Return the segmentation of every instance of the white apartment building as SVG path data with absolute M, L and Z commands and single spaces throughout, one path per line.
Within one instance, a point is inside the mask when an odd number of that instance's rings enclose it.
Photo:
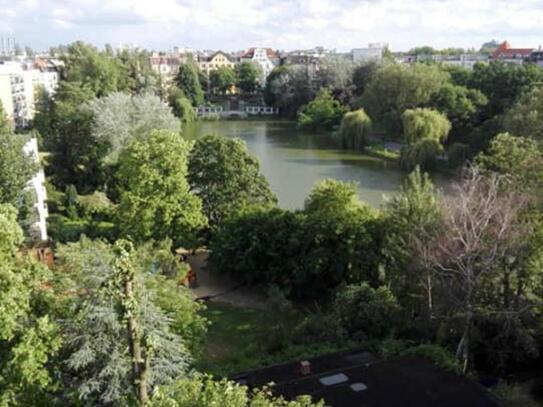
M 365 48 L 356 48 L 351 50 L 352 58 L 354 62 L 367 62 L 372 60 L 376 61 L 380 61 L 382 58 L 384 49 L 386 48 L 386 44 L 378 43 L 371 43 Z
M 33 222 L 30 229 L 30 233 L 38 239 L 45 242 L 48 238 L 47 231 L 47 223 L 48 211 L 46 203 L 47 198 L 45 184 L 45 177 L 43 169 L 40 168 L 38 172 L 34 176 L 27 184 L 27 190 L 31 192 L 33 201 L 34 216 L 32 218 Z M 39 156 L 37 140 L 36 138 L 32 138 L 23 146 L 23 151 L 33 159 L 37 163 L 39 163 Z
M 260 80 L 261 84 L 265 84 L 266 80 L 268 76 L 274 68 L 278 65 L 280 60 L 279 53 L 270 48 L 249 48 L 241 57 L 241 62 L 247 61 L 256 63 L 260 66 L 261 70 L 261 75 Z
M 7 61 L 0 64 L 0 99 L 8 117 L 13 122 L 16 127 L 23 128 L 29 125 L 35 114 L 35 96 L 38 86 L 42 86 L 49 94 L 53 94 L 58 86 L 59 74 L 55 69 L 46 68 L 36 69 L 33 63 L 23 63 L 16 61 Z

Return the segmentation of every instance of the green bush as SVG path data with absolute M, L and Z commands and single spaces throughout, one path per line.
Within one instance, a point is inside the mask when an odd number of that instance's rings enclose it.
M 368 135 L 371 128 L 371 120 L 362 108 L 355 111 L 346 113 L 343 117 L 338 133 L 343 148 L 357 150 L 362 150 L 368 145 Z
M 346 109 L 340 102 L 333 98 L 333 97 L 328 89 L 321 89 L 313 101 L 306 105 L 298 115 L 298 124 L 302 127 L 307 127 L 317 129 L 329 130 L 338 125 Z
M 346 286 L 337 293 L 332 306 L 332 315 L 338 322 L 347 337 L 357 339 L 380 338 L 384 338 L 392 334 L 399 321 L 400 308 L 393 293 L 386 287 L 372 288 L 366 283 Z
M 400 156 L 400 166 L 407 171 L 413 171 L 418 165 L 423 170 L 430 170 L 435 168 L 436 160 L 437 156 L 443 151 L 442 145 L 437 141 L 430 139 L 424 139 L 413 144 L 404 146 L 401 151 Z

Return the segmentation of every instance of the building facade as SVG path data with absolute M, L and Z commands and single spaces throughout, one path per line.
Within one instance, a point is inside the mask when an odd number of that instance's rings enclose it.
M 43 169 L 40 168 L 38 171 L 27 184 L 27 191 L 31 193 L 33 205 L 31 216 L 30 234 L 36 240 L 46 241 L 48 239 L 47 228 L 47 223 L 48 211 L 46 202 L 47 198 L 45 183 L 45 177 Z M 36 138 L 32 138 L 24 145 L 23 150 L 27 155 L 31 157 L 34 162 L 39 163 L 39 154 L 37 140 Z
M 512 48 L 508 42 L 505 41 L 499 45 L 499 46 L 493 53 L 491 56 L 491 60 L 497 60 L 502 61 L 508 63 L 518 64 L 522 64 L 529 59 L 531 55 L 534 50 L 533 48 Z
M 386 46 L 385 44 L 377 43 L 371 43 L 365 48 L 356 48 L 351 50 L 352 58 L 354 62 L 358 62 L 379 61 L 382 59 L 384 50 Z
M 260 80 L 261 84 L 265 83 L 268 76 L 275 67 L 279 65 L 280 61 L 280 57 L 279 52 L 274 50 L 270 48 L 255 48 L 253 47 L 244 52 L 241 58 L 241 62 L 252 62 L 256 64 L 260 67 L 261 73 Z
M 202 55 L 198 56 L 198 66 L 200 70 L 208 75 L 212 71 L 223 67 L 227 67 L 233 69 L 235 68 L 236 61 L 228 54 L 222 51 L 218 51 L 208 56 Z

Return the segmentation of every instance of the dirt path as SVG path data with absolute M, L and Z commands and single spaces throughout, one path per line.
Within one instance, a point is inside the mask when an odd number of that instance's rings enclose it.
M 192 268 L 196 273 L 198 281 L 198 287 L 191 290 L 195 298 L 207 298 L 211 301 L 216 302 L 224 302 L 236 306 L 257 309 L 267 309 L 268 307 L 266 296 L 262 291 L 252 287 L 242 286 L 228 276 L 209 272 L 206 268 L 208 252 L 200 252 L 196 254 L 188 256 L 188 261 Z

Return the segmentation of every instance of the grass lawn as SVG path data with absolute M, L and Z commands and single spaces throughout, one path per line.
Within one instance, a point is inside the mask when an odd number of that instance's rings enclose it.
M 243 308 L 217 302 L 208 302 L 204 316 L 211 322 L 202 353 L 196 360 L 196 370 L 208 372 L 218 376 L 227 376 L 232 374 L 275 364 L 303 357 L 308 357 L 333 351 L 339 350 L 327 343 L 296 344 L 292 342 L 297 326 L 306 318 L 305 314 L 299 311 L 281 312 L 277 310 L 267 311 Z

